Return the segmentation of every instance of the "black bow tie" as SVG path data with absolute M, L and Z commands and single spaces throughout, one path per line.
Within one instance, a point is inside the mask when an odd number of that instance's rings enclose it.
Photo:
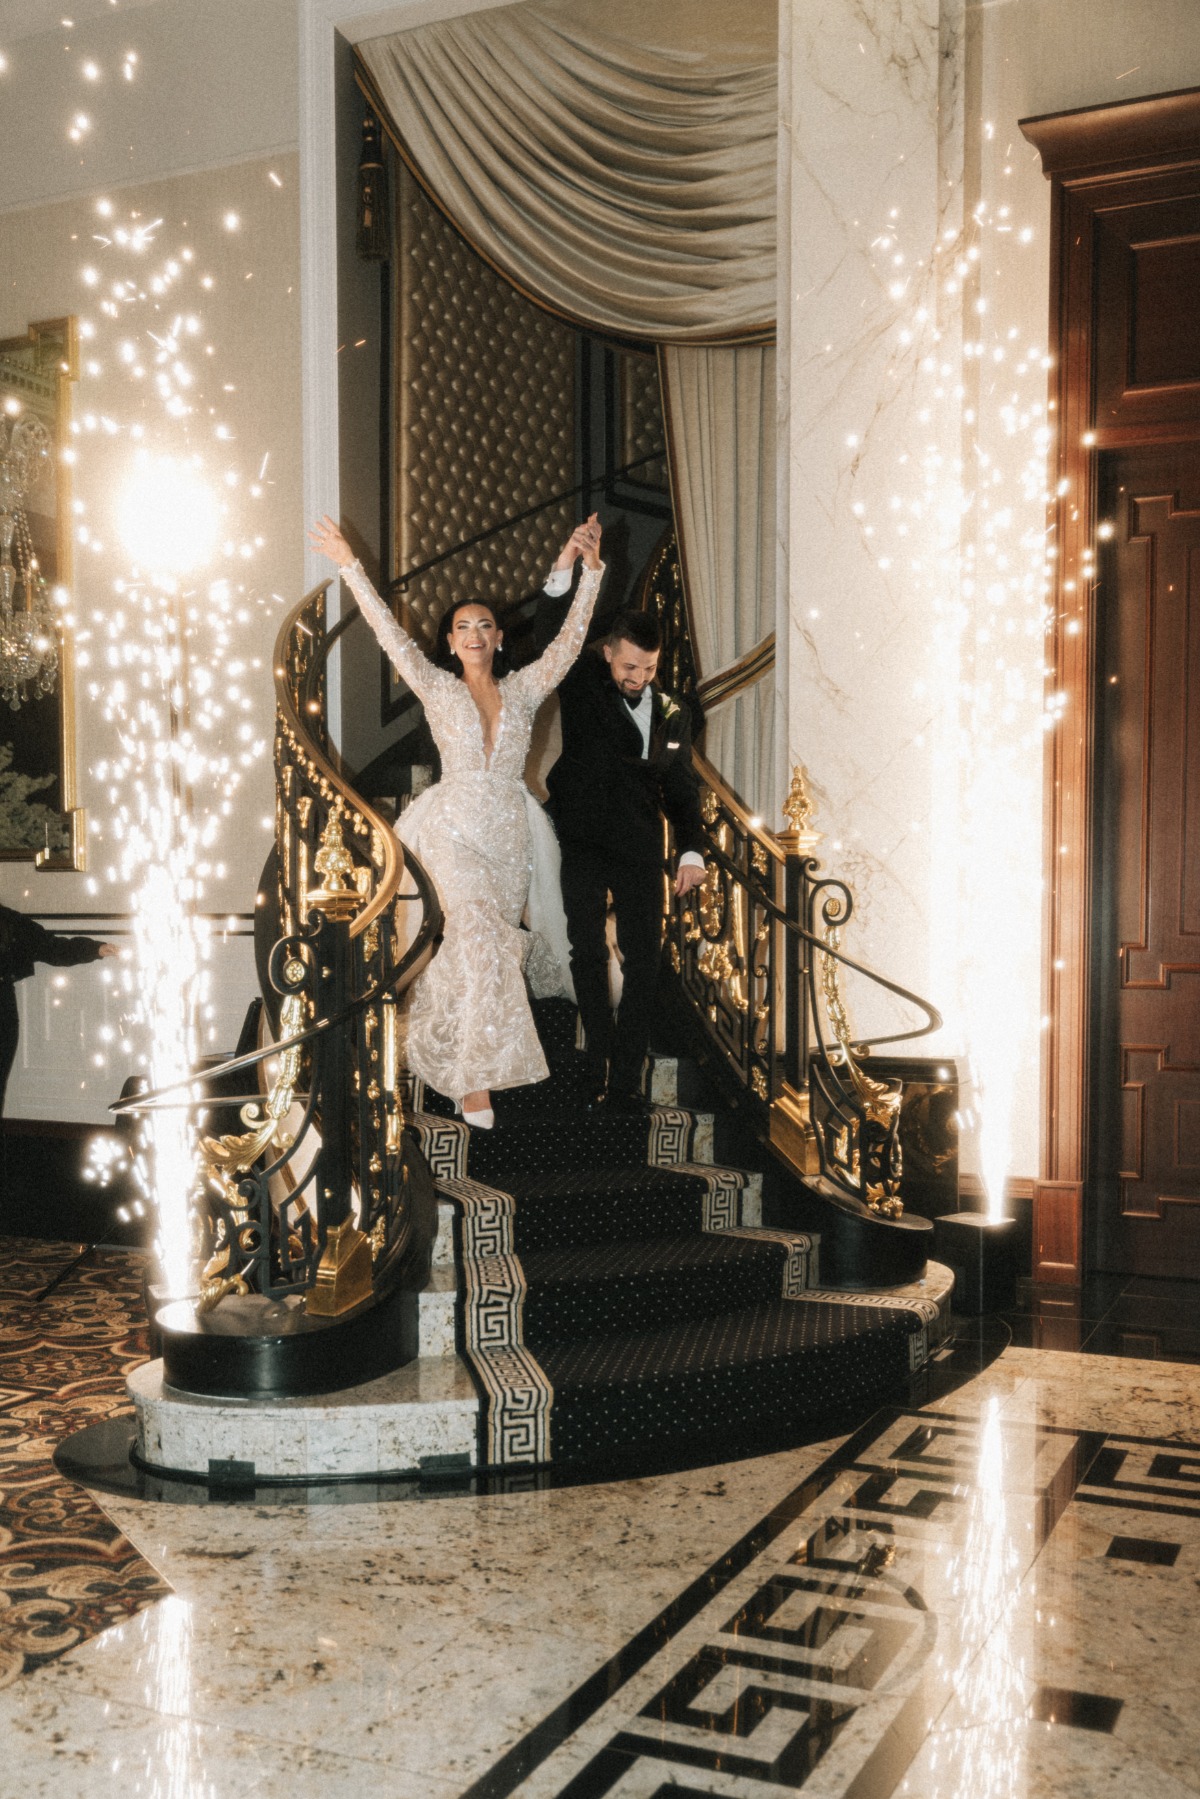
M 628 707 L 632 710 L 636 710 L 641 704 L 645 690 L 643 689 L 642 693 L 632 697 L 627 694 L 622 695 Z

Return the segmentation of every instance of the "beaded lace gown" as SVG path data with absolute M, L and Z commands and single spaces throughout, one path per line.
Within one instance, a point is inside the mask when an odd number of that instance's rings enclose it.
M 357 561 L 341 572 L 395 671 L 421 701 L 442 761 L 442 778 L 413 801 L 396 823 L 397 836 L 416 854 L 435 882 L 445 915 L 443 943 L 410 989 L 404 1016 L 407 1066 L 440 1093 L 459 1102 L 467 1092 L 523 1085 L 547 1078 L 548 1070 L 528 1003 L 526 978 L 535 995 L 571 994 L 566 928 L 561 899 L 558 844 L 548 818 L 523 780 L 535 714 L 575 661 L 583 645 L 603 572 L 584 569 L 574 601 L 559 633 L 538 660 L 505 676 L 499 683 L 502 706 L 490 759 L 485 754 L 481 716 L 464 681 L 430 661 L 382 602 Z

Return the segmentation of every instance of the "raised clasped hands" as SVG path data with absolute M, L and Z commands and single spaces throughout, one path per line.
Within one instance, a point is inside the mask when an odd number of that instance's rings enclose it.
M 355 559 L 354 553 L 337 524 L 327 514 L 309 529 L 309 542 L 314 551 L 331 559 L 340 567 L 349 566 Z
M 586 521 L 575 528 L 553 566 L 556 571 L 569 570 L 577 557 L 582 557 L 585 566 L 593 571 L 600 567 L 600 547 L 602 530 L 597 513 L 593 513 Z

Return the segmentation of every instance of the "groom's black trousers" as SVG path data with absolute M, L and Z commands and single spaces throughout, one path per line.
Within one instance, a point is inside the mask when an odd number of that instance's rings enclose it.
M 561 884 L 571 951 L 571 968 L 579 1010 L 586 1035 L 587 1057 L 598 1080 L 605 1062 L 610 1064 L 612 1086 L 620 1091 L 640 1087 L 649 1038 L 661 947 L 663 908 L 663 872 L 660 864 L 628 865 L 590 846 L 562 842 Z M 609 1001 L 606 921 L 610 891 L 616 919 L 618 944 L 623 961 L 623 989 L 615 1027 Z

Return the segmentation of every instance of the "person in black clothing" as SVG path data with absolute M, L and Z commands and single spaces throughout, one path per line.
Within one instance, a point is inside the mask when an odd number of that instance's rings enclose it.
M 57 966 L 72 966 L 119 954 L 116 946 L 88 937 L 68 937 L 47 930 L 34 920 L 9 907 L 0 905 L 0 1115 L 3 1114 L 7 1083 L 15 1057 L 19 1038 L 19 1016 L 15 992 L 15 983 L 33 976 L 35 963 L 42 962 Z
M 589 1104 L 634 1111 L 643 1108 L 642 1083 L 662 941 L 663 814 L 673 826 L 679 859 L 673 890 L 678 897 L 697 887 L 704 878 L 703 831 L 696 777 L 692 768 L 690 718 L 685 705 L 655 685 L 661 641 L 656 621 L 644 612 L 625 610 L 616 614 L 607 640 L 586 650 L 559 687 L 563 751 L 547 777 L 550 810 L 562 852 L 562 888 L 577 1001 L 586 1034 Z M 623 989 L 615 1024 L 609 1001 L 606 921 L 610 893 L 623 963 Z M 545 590 L 552 597 L 565 591 L 564 572 L 556 564 Z

